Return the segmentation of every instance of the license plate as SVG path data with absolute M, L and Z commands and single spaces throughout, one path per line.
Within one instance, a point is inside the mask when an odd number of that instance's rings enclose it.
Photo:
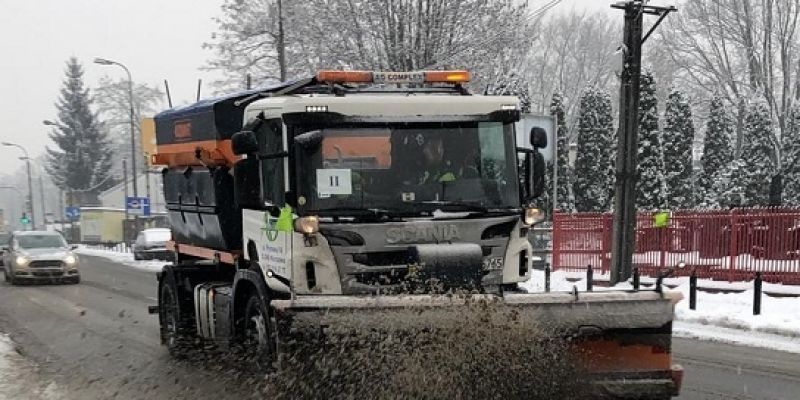
M 488 257 L 483 259 L 483 270 L 501 270 L 503 267 L 503 257 Z

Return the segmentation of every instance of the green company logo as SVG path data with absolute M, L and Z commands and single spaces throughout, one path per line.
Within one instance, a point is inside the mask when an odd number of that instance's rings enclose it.
M 286 206 L 280 209 L 280 215 L 276 218 L 271 216 L 269 212 L 264 212 L 264 225 L 261 229 L 271 243 L 276 240 L 279 232 L 292 232 L 292 210 L 290 206 Z
M 261 229 L 264 234 L 266 235 L 267 239 L 271 242 L 276 240 L 278 235 L 277 223 L 278 219 L 273 217 L 267 211 L 264 215 L 264 225 Z

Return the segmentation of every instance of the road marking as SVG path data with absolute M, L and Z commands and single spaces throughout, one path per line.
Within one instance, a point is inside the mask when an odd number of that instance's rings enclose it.
M 153 297 L 149 297 L 148 295 L 147 299 L 153 301 L 158 301 L 158 299 Z

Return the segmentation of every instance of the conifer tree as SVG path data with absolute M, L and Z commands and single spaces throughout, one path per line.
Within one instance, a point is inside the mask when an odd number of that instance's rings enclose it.
M 783 204 L 791 206 L 800 206 L 800 104 L 795 104 L 787 121 L 787 128 L 782 139 L 782 166 L 783 192 L 782 196 Z
M 610 95 L 606 92 L 594 87 L 587 90 L 580 99 L 580 112 L 578 127 L 577 155 L 575 166 L 573 189 L 577 211 L 608 211 L 613 203 L 613 171 L 614 139 L 612 109 Z
M 88 88 L 84 87 L 82 67 L 76 58 L 72 57 L 67 61 L 66 74 L 56 107 L 58 111 L 57 123 L 49 135 L 55 144 L 55 148 L 48 147 L 46 169 L 59 189 L 80 195 L 73 196 L 73 201 L 85 205 L 97 202 L 97 194 L 114 185 L 115 181 L 111 175 L 112 159 L 112 150 L 92 108 L 92 102 Z
M 695 134 L 690 105 L 682 91 L 674 90 L 668 96 L 664 117 L 663 142 L 662 146 L 663 152 L 667 193 L 667 205 L 673 209 L 686 209 L 695 206 L 695 191 L 693 186 L 692 155 L 692 146 Z
M 550 108 L 551 115 L 555 117 L 557 121 L 557 167 L 558 165 L 557 200 L 556 209 L 563 211 L 570 212 L 574 210 L 574 199 L 570 190 L 572 178 L 569 163 L 569 133 L 567 129 L 566 119 L 562 97 L 560 93 L 555 93 L 552 97 Z
M 638 209 L 653 210 L 665 207 L 665 179 L 662 140 L 658 125 L 658 103 L 654 78 L 650 71 L 644 71 L 641 77 L 640 86 L 639 115 L 638 150 L 638 180 L 636 186 L 636 203 Z
M 722 100 L 718 95 L 711 99 L 703 147 L 703 154 L 701 158 L 702 171 L 698 180 L 698 185 L 704 193 L 703 205 L 709 207 L 717 206 L 720 193 L 714 190 L 715 183 L 723 171 L 733 160 L 732 142 L 733 122 Z
M 740 176 L 741 181 L 735 183 L 742 187 L 744 192 L 744 205 L 753 206 L 765 206 L 769 204 L 770 183 L 777 170 L 775 160 L 775 147 L 773 143 L 774 132 L 768 106 L 762 101 L 756 101 L 748 107 L 744 123 L 744 134 L 741 157 L 745 173 Z M 732 179 L 736 179 L 735 175 Z

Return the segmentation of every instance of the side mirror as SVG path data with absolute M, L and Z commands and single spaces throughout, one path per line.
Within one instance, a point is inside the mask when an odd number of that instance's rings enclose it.
M 524 192 L 525 190 L 524 202 L 528 203 L 542 195 L 545 187 L 546 165 L 543 156 L 536 149 L 526 152 L 524 168 Z
M 538 149 L 547 147 L 548 140 L 546 131 L 540 127 L 532 127 L 530 133 L 530 142 L 533 148 Z
M 79 248 L 79 245 L 75 244 L 71 244 L 73 245 L 69 245 L 69 247 L 71 250 L 75 250 Z
M 320 145 L 323 139 L 322 131 L 318 130 L 314 130 L 298 135 L 294 137 L 294 142 L 301 147 L 305 149 L 313 149 Z
M 235 133 L 232 137 L 232 150 L 235 155 L 250 154 L 257 153 L 259 149 L 257 139 L 255 133 L 252 131 L 242 131 Z

